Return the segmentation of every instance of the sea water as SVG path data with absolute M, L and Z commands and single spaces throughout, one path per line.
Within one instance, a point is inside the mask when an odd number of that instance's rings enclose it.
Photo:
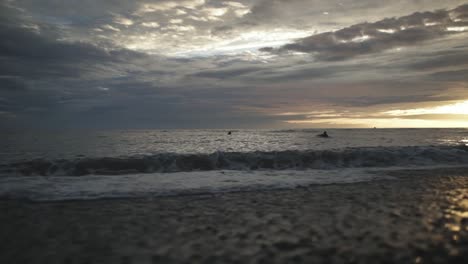
M 468 165 L 468 129 L 328 129 L 329 138 L 316 137 L 324 130 L 302 129 L 298 130 L 231 130 L 230 136 L 227 130 L 124 130 L 92 131 L 2 132 L 0 143 L 0 197 L 11 199 L 53 200 L 140 197 L 202 193 L 216 193 L 228 191 L 258 190 L 304 186 L 312 184 L 349 183 L 390 178 L 381 172 L 393 168 L 404 169 L 463 166 Z

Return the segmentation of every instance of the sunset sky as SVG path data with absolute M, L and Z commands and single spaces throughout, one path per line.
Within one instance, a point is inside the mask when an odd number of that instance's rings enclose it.
M 159 0 L 0 0 L 0 128 L 226 128 L 353 127 L 468 127 L 468 1 L 396 0 L 262 0 L 240 1 L 187 0 L 170 1 Z

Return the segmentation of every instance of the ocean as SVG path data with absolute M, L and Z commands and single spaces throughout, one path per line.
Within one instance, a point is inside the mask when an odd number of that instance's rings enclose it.
M 315 184 L 343 184 L 392 178 L 386 171 L 400 169 L 425 169 L 463 167 L 468 164 L 468 129 L 327 129 L 330 138 L 316 137 L 324 130 L 310 129 L 272 130 L 238 130 L 225 130 L 122 130 L 92 131 L 2 132 L 0 144 L 0 197 L 6 199 L 22 199 L 38 201 L 85 200 L 109 198 L 122 198 L 172 196 L 196 194 L 293 188 Z

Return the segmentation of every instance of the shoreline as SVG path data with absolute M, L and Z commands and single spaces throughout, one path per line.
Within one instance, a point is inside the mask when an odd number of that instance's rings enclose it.
M 0 234 L 3 239 L 0 245 L 0 263 L 9 263 L 331 263 L 461 263 L 468 260 L 468 172 L 445 170 L 433 170 L 429 176 L 427 171 L 407 171 L 389 172 L 399 180 L 379 180 L 359 183 L 316 185 L 287 190 L 275 190 L 166 197 L 54 202 L 29 202 L 14 200 L 0 200 Z

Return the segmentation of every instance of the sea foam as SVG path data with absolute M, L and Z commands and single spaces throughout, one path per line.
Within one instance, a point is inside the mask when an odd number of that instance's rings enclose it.
M 208 194 L 212 195 L 225 192 L 270 190 L 277 189 L 287 189 L 308 186 L 312 184 L 347 184 L 373 180 L 377 178 L 384 178 L 384 176 L 358 169 L 345 169 L 343 170 L 329 170 L 299 171 L 295 170 L 273 171 L 216 171 L 165 173 L 133 174 L 123 175 L 116 177 L 110 177 L 98 175 L 90 175 L 86 177 L 65 177 L 61 176 L 41 177 L 0 177 L 0 199 L 22 199 L 34 201 L 92 200 L 96 199 L 135 198 Z

